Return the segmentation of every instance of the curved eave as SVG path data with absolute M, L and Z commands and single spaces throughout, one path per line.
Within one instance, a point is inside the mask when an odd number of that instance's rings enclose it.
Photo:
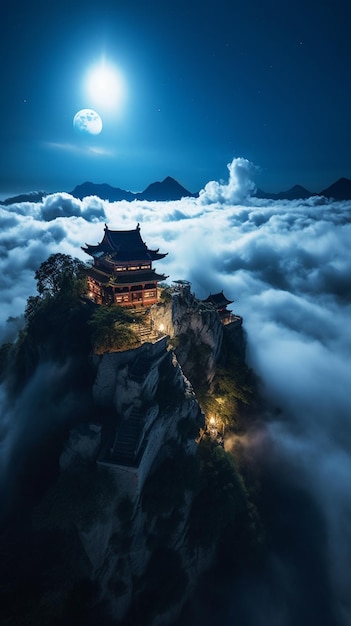
M 220 294 L 211 294 L 202 302 L 210 303 L 214 305 L 214 306 L 218 308 L 226 306 L 233 303 L 235 301 L 233 300 L 229 300 L 224 296 L 223 292 L 218 293 Z
M 151 272 L 137 275 L 133 271 L 132 275 L 125 274 L 111 277 L 110 284 L 115 286 L 124 285 L 129 285 L 145 283 L 153 283 L 162 281 L 167 280 L 168 276 Z
M 99 244 L 98 245 L 94 245 L 86 244 L 85 248 L 82 245 L 81 249 L 87 254 L 93 257 L 97 257 L 98 258 L 106 254 L 106 249 L 105 251 L 104 247 Z
M 167 253 L 159 253 L 158 251 L 154 251 L 148 250 L 151 260 L 160 260 L 164 258 L 169 254 Z

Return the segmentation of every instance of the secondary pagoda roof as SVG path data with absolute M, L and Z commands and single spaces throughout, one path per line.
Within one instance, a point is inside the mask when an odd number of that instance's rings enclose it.
M 82 247 L 82 250 L 94 258 L 103 258 L 108 256 L 110 260 L 117 262 L 142 260 L 149 261 L 158 260 L 164 258 L 167 254 L 159 253 L 159 249 L 153 250 L 148 248 L 142 239 L 140 233 L 140 226 L 138 222 L 136 229 L 130 230 L 110 230 L 105 223 L 104 236 L 101 242 L 96 245 L 86 244 L 86 247 Z
M 221 292 L 214 294 L 210 294 L 203 302 L 211 303 L 216 309 L 220 309 L 224 308 L 230 304 L 231 304 L 235 301 L 233 300 L 228 300 L 225 296 L 222 289 L 222 291 Z
M 145 270 L 114 274 L 113 276 L 94 267 L 91 267 L 87 272 L 90 277 L 102 284 L 114 286 L 127 285 L 131 285 L 143 283 L 152 283 L 165 280 L 167 276 L 163 274 L 157 274 L 155 270 Z

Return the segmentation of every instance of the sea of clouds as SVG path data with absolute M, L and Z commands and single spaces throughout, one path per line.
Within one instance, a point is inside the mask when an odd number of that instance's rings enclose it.
M 223 290 L 226 296 L 235 300 L 232 309 L 243 317 L 248 342 L 247 359 L 261 380 L 264 394 L 274 408 L 263 424 L 265 437 L 253 436 L 247 445 L 261 459 L 267 455 L 286 481 L 287 488 L 302 486 L 316 511 L 316 518 L 306 512 L 307 508 L 289 503 L 288 529 L 291 524 L 290 516 L 306 519 L 305 539 L 311 542 L 319 528 L 324 530 L 316 553 L 323 552 L 324 582 L 328 590 L 328 623 L 345 626 L 351 622 L 351 397 L 351 253 L 351 202 L 334 202 L 317 196 L 301 201 L 276 201 L 255 199 L 251 164 L 240 157 L 228 165 L 229 177 L 227 182 L 210 181 L 198 197 L 169 202 L 124 201 L 111 203 L 92 196 L 79 201 L 66 193 L 55 193 L 44 198 L 42 202 L 0 206 L 0 342 L 12 340 L 20 324 L 27 297 L 36 293 L 34 271 L 51 253 L 62 252 L 88 260 L 81 248 L 85 243 L 96 244 L 102 239 L 105 222 L 112 229 L 132 229 L 140 222 L 142 237 L 149 247 L 168 253 L 165 259 L 154 264 L 157 270 L 169 276 L 168 280 L 188 279 L 197 298 Z M 267 576 L 275 577 L 283 600 L 269 603 L 264 586 L 256 590 L 256 605 L 263 604 L 261 617 L 255 613 L 254 625 L 268 624 L 264 616 L 269 609 L 270 624 L 294 624 L 291 606 L 297 600 L 291 588 L 299 565 L 284 558 L 278 548 Z M 247 623 L 254 603 L 251 597 L 245 606 Z

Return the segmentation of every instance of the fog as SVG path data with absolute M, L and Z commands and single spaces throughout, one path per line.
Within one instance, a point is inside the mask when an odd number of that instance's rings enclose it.
M 88 260 L 80 247 L 86 243 L 95 244 L 102 239 L 105 221 L 111 229 L 134 229 L 139 221 L 142 237 L 149 247 L 168 253 L 167 258 L 154 264 L 157 270 L 168 275 L 167 281 L 189 279 L 196 296 L 203 298 L 222 289 L 228 298 L 234 300 L 233 311 L 243 317 L 247 340 L 247 360 L 261 380 L 263 393 L 271 408 L 259 427 L 265 435 L 245 438 L 246 449 L 257 458 L 271 487 L 267 517 L 270 527 L 274 529 L 264 579 L 242 580 L 240 589 L 229 589 L 221 614 L 222 623 L 231 623 L 242 612 L 242 624 L 336 624 L 345 626 L 351 623 L 351 497 L 349 485 L 351 473 L 351 323 L 351 204 L 314 197 L 304 201 L 273 201 L 255 199 L 251 178 L 253 167 L 246 159 L 236 159 L 228 166 L 229 181 L 210 181 L 197 198 L 185 198 L 176 202 L 107 202 L 93 196 L 80 201 L 64 193 L 47 196 L 41 203 L 24 203 L 0 208 L 0 278 L 1 300 L 0 320 L 1 342 L 14 339 L 28 296 L 35 293 L 34 271 L 51 253 L 62 252 Z

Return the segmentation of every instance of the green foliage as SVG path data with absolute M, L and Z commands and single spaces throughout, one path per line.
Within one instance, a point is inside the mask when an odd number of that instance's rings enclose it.
M 10 364 L 12 355 L 13 355 L 13 344 L 9 343 L 5 343 L 0 346 L 0 381 L 2 380 Z
M 53 358 L 59 358 L 78 353 L 82 354 L 90 351 L 90 338 L 87 331 L 87 319 L 91 313 L 88 307 L 82 303 L 80 296 L 85 289 L 84 266 L 78 259 L 74 259 L 68 255 L 57 254 L 53 255 L 38 268 L 36 275 L 39 295 L 29 297 L 26 304 L 25 315 L 26 325 L 17 342 L 17 346 L 19 371 L 25 376 L 24 369 L 19 362 L 20 358 L 31 361 L 35 367 L 35 354 L 42 350 L 42 346 L 45 346 L 45 352 L 50 352 Z
M 30 322 L 35 319 L 35 316 L 39 313 L 41 309 L 45 308 L 46 301 L 42 297 L 37 295 L 38 296 L 30 296 L 27 301 L 25 309 L 25 313 L 24 315 L 27 322 Z
M 81 372 L 86 371 L 88 364 L 86 357 L 91 350 L 91 342 L 89 329 L 87 322 L 91 313 L 90 308 L 79 299 L 67 301 L 59 295 L 54 297 L 46 295 L 42 297 L 38 296 L 29 298 L 26 311 L 26 327 L 20 334 L 16 346 L 16 367 L 18 374 L 25 381 L 27 374 L 31 373 L 43 353 L 56 361 L 65 360 L 69 357 L 83 358 L 81 365 Z
M 175 351 L 176 351 L 177 347 L 179 347 L 180 343 L 180 341 L 179 336 L 175 336 L 175 337 L 168 339 L 168 349 Z
M 188 521 L 188 539 L 191 547 L 210 546 L 214 543 L 225 528 L 231 525 L 235 533 L 235 526 L 243 515 L 247 515 L 248 505 L 246 491 L 231 454 L 225 452 L 222 447 L 217 445 L 210 437 L 204 436 L 199 445 L 198 449 L 201 471 L 200 475 L 201 479 L 200 487 L 193 501 Z
M 138 342 L 136 334 L 128 325 L 133 322 L 133 314 L 122 307 L 114 305 L 106 306 L 101 305 L 97 307 L 89 322 L 91 329 L 92 344 L 96 353 L 101 353 L 121 349 L 129 348 L 135 346 Z
M 163 288 L 160 294 L 160 298 L 159 298 L 161 302 L 166 303 L 170 302 L 172 299 L 172 297 L 171 292 L 169 287 L 164 287 L 166 288 Z
M 250 370 L 243 364 L 238 361 L 235 367 L 231 367 L 217 366 L 215 375 L 210 388 L 202 386 L 196 388 L 196 393 L 199 401 L 206 415 L 212 414 L 217 416 L 227 426 L 234 427 L 236 430 L 240 421 L 240 413 L 244 405 L 250 406 L 255 403 L 255 393 L 254 386 L 251 380 Z
M 84 274 L 85 265 L 78 259 L 62 253 L 57 253 L 51 255 L 48 259 L 41 264 L 35 274 L 35 278 L 37 282 L 37 290 L 40 295 L 48 294 L 52 296 L 62 293 L 72 296 L 78 294 L 82 294 L 85 289 Z

